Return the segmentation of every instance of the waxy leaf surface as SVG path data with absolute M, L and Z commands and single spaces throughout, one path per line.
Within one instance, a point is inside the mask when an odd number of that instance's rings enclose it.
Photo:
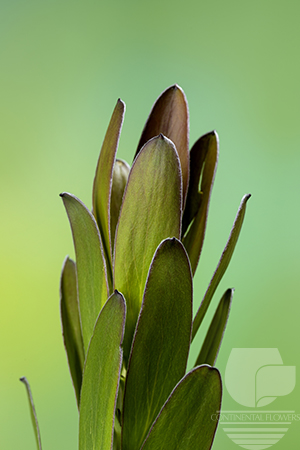
M 249 199 L 251 195 L 249 193 L 243 197 L 240 205 L 228 240 L 222 254 L 217 267 L 214 273 L 203 299 L 198 310 L 194 319 L 193 325 L 192 338 L 195 336 L 200 326 L 208 308 L 212 298 L 229 264 L 237 242 L 242 226 L 246 210 L 246 204 Z
M 185 222 L 190 219 L 189 215 L 194 215 L 198 205 L 198 210 L 189 229 L 183 238 L 183 242 L 190 258 L 193 274 L 195 273 L 202 249 L 204 240 L 208 213 L 210 198 L 216 170 L 218 158 L 218 137 L 216 132 L 211 132 L 200 138 L 193 146 L 190 153 L 190 165 L 194 168 L 191 172 L 191 190 L 188 201 L 188 210 Z M 202 170 L 200 192 L 197 200 L 196 187 L 199 183 L 199 177 Z M 204 168 L 203 165 L 203 155 L 205 155 Z
M 61 284 L 60 288 L 61 300 L 60 304 L 63 335 L 64 343 L 66 350 L 69 366 L 77 401 L 78 408 L 79 407 L 83 368 L 85 356 L 84 354 L 83 341 L 81 329 L 77 291 L 76 268 L 74 261 L 67 257 L 64 262 L 61 278 Z
M 207 333 L 200 352 L 196 361 L 195 366 L 206 364 L 214 366 L 216 361 L 221 344 L 227 323 L 231 305 L 234 289 L 228 289 L 224 294 L 221 299 L 210 326 Z
M 125 111 L 125 104 L 119 99 L 116 105 L 107 130 L 103 143 L 99 157 L 93 187 L 93 210 L 101 235 L 107 264 L 108 280 L 111 291 L 112 285 L 112 251 L 110 231 L 110 207 L 112 183 L 113 169 L 121 130 Z
M 118 222 L 122 201 L 124 192 L 127 182 L 130 170 L 130 167 L 125 161 L 116 159 L 114 166 L 112 182 L 111 200 L 110 209 L 111 236 L 111 240 L 112 250 L 114 247 L 114 243 L 116 227 Z
M 178 153 L 181 165 L 183 184 L 183 201 L 185 202 L 189 179 L 189 122 L 187 101 L 183 90 L 177 85 L 173 85 L 164 91 L 156 101 L 151 111 L 141 136 L 136 155 L 148 140 L 162 133 L 174 143 Z
M 97 320 L 94 331 L 87 354 L 84 371 L 81 394 L 79 428 L 79 450 L 111 450 L 113 445 L 113 437 L 115 412 L 122 361 L 122 351 L 121 346 L 123 335 L 125 320 L 125 302 L 123 296 L 119 293 L 115 291 L 104 306 Z
M 176 151 L 171 141 L 162 135 L 149 141 L 140 152 L 133 164 L 125 191 L 115 238 L 114 281 L 114 287 L 124 294 L 127 304 L 127 316 L 124 340 L 124 358 L 127 364 L 132 338 L 142 301 L 145 284 L 149 268 L 155 251 L 161 241 L 168 237 L 180 238 L 181 212 L 181 176 L 180 165 Z
M 101 309 L 108 297 L 108 289 L 106 279 L 106 269 L 103 254 L 101 239 L 97 225 L 93 216 L 79 199 L 67 193 L 61 194 L 69 219 L 72 231 L 76 257 L 77 276 L 80 314 L 84 347 L 85 351 L 87 350 L 91 336 L 92 336 L 95 322 Z
M 19 380 L 25 385 L 28 397 L 30 410 L 30 413 L 33 427 L 36 441 L 37 447 L 38 450 L 42 450 L 41 440 L 39 427 L 35 408 L 31 391 L 30 386 L 26 377 L 19 378 L 21 379 Z
M 163 241 L 158 248 L 151 264 L 147 281 L 141 310 L 134 339 L 128 367 L 125 389 L 123 412 L 123 437 L 122 450 L 139 450 L 154 420 L 175 386 L 185 374 L 191 336 L 192 314 L 192 276 L 190 266 L 186 252 L 181 242 L 174 238 Z
M 217 425 L 217 420 L 213 420 L 214 414 L 218 414 L 221 404 L 221 381 L 219 373 L 217 369 L 206 366 L 202 366 L 194 369 L 185 376 L 176 387 L 160 412 L 141 449 L 146 450 L 210 450 L 213 441 Z

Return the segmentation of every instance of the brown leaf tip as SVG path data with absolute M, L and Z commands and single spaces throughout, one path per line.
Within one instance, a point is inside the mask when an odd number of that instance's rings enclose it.
M 117 105 L 121 105 L 125 110 L 125 106 L 126 106 L 124 102 L 123 102 L 121 98 L 118 98 L 117 103 Z

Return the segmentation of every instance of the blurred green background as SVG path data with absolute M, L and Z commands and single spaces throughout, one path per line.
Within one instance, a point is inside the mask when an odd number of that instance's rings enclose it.
M 223 375 L 232 347 L 278 347 L 285 364 L 300 367 L 299 332 L 299 137 L 300 90 L 299 29 L 300 3 L 292 0 L 226 1 L 177 0 L 127 1 L 2 0 L 0 4 L 0 29 L 1 199 L 0 246 L 1 250 L 0 381 L 0 449 L 10 450 L 35 448 L 25 389 L 18 379 L 25 374 L 31 383 L 42 434 L 43 450 L 76 450 L 78 421 L 75 401 L 62 342 L 59 312 L 59 285 L 60 271 L 65 254 L 74 255 L 69 224 L 58 193 L 68 191 L 76 195 L 90 207 L 93 176 L 102 140 L 117 98 L 122 97 L 127 107 L 118 156 L 131 163 L 144 123 L 155 99 L 169 85 L 177 83 L 186 91 L 190 110 L 190 138 L 191 144 L 202 134 L 216 128 L 220 138 L 220 158 L 213 192 L 205 245 L 195 281 L 195 302 L 198 306 L 225 244 L 243 193 L 251 193 L 244 226 L 233 260 L 215 296 L 210 316 L 226 287 L 236 287 L 231 314 L 217 365 Z M 300 423 L 293 423 L 284 439 L 275 446 L 279 449 L 297 449 L 300 436 Z M 271 406 L 275 409 L 299 410 L 300 395 L 298 382 L 293 393 Z M 238 449 L 219 428 L 214 450 Z M 223 408 L 239 409 L 224 388 Z

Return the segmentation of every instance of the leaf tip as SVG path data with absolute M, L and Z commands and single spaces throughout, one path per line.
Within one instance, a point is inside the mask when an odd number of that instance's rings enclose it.
M 213 130 L 207 133 L 202 137 L 205 137 L 209 139 L 209 142 L 210 140 L 215 141 L 215 142 L 217 146 L 217 150 L 219 147 L 219 136 L 216 130 Z
M 117 105 L 123 109 L 124 111 L 126 107 L 126 105 L 122 100 L 121 98 L 118 98 L 117 103 Z
M 184 94 L 183 89 L 176 83 L 174 84 L 171 86 L 170 86 L 169 90 L 173 90 L 175 92 L 180 91 L 178 92 Z
M 210 133 L 212 138 L 213 137 L 214 137 L 218 145 L 219 145 L 219 136 L 216 130 L 214 130 Z

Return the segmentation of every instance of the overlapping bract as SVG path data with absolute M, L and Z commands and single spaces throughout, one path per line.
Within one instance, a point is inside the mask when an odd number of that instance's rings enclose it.
M 126 162 L 115 160 L 125 109 L 124 102 L 118 100 L 104 140 L 97 166 L 93 189 L 93 210 L 92 214 L 76 197 L 66 193 L 61 194 L 70 220 L 76 253 L 76 264 L 67 259 L 64 264 L 61 281 L 61 300 L 62 322 L 66 349 L 80 414 L 80 429 L 79 450 L 90 450 L 95 446 L 100 450 L 172 449 L 177 448 L 188 450 L 211 448 L 217 424 L 211 422 L 210 415 L 220 409 L 221 395 L 221 382 L 218 370 L 206 364 L 214 365 L 226 324 L 233 291 L 229 290 L 223 296 L 197 360 L 203 365 L 186 374 L 186 366 L 191 340 L 196 333 L 209 305 L 215 290 L 228 265 L 242 225 L 248 196 L 244 197 L 227 244 L 207 292 L 193 322 L 192 315 L 192 280 L 203 247 L 210 198 L 218 159 L 218 136 L 214 131 L 203 136 L 188 151 L 188 108 L 184 92 L 176 85 L 167 89 L 156 101 L 144 128 L 131 169 Z

